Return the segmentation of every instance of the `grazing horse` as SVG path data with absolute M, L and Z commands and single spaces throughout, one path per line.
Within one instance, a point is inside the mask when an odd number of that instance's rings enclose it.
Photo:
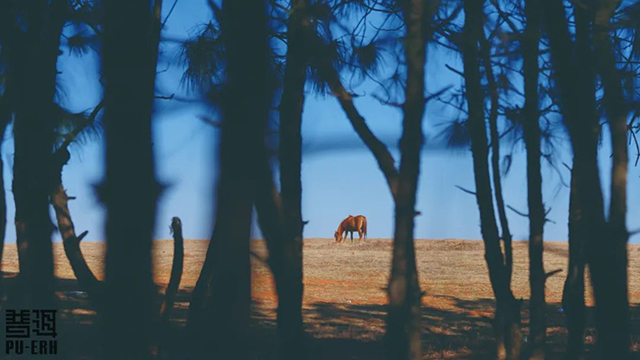
M 336 242 L 342 242 L 347 236 L 350 232 L 351 237 L 351 241 L 353 241 L 353 232 L 357 231 L 359 236 L 359 240 L 362 240 L 364 235 L 365 240 L 367 236 L 367 221 L 365 216 L 359 215 L 354 217 L 350 215 L 342 221 L 339 226 L 334 235 Z M 343 233 L 346 235 L 343 237 Z

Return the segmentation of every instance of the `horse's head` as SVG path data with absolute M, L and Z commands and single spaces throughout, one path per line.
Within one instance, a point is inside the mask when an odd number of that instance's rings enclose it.
M 337 231 L 335 231 L 334 235 L 336 242 L 340 242 L 342 239 L 341 233 Z

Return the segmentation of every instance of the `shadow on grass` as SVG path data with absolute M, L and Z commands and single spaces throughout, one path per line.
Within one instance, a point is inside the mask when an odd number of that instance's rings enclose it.
M 318 302 L 305 306 L 304 315 L 308 341 L 309 359 L 351 360 L 370 359 L 374 360 L 393 358 L 387 356 L 384 335 L 386 313 L 387 309 L 386 305 L 369 304 L 351 304 Z M 436 296 L 426 299 L 422 313 L 422 346 L 424 359 L 492 359 L 494 348 L 493 332 L 491 328 L 494 305 L 493 299 L 466 300 L 448 296 Z M 548 304 L 547 313 L 548 336 L 546 349 L 547 359 L 563 359 L 566 346 L 567 333 L 564 327 L 564 313 L 559 303 Z M 275 344 L 274 323 L 261 320 L 262 325 L 256 329 L 269 336 L 257 336 L 258 349 L 270 349 L 254 359 L 276 359 L 275 352 L 271 344 Z M 593 327 L 593 308 L 588 308 L 588 327 L 585 332 L 584 359 L 600 359 L 595 346 L 595 331 Z M 632 358 L 640 358 L 640 305 L 631 306 L 632 338 Z M 528 301 L 522 301 L 522 327 L 525 340 L 528 335 Z M 275 315 L 259 312 L 253 319 L 272 319 Z
M 351 360 L 370 360 L 387 359 L 384 337 L 385 321 L 387 309 L 385 305 L 317 302 L 306 305 L 303 312 L 307 337 L 308 360 Z M 425 299 L 422 315 L 422 345 L 425 359 L 492 359 L 493 343 L 491 324 L 494 302 L 490 299 L 466 300 L 448 296 L 432 296 Z M 56 289 L 59 300 L 58 333 L 59 359 L 98 359 L 101 352 L 101 331 L 96 310 L 85 293 L 80 290 L 76 281 L 67 279 L 56 279 Z M 253 302 L 251 337 L 247 342 L 252 351 L 252 359 L 259 360 L 277 359 L 277 336 L 274 310 L 259 302 Z M 170 325 L 170 343 L 164 344 L 172 358 L 179 359 L 184 342 L 184 332 L 192 288 L 179 291 Z M 566 331 L 564 327 L 564 315 L 559 304 L 549 304 L 547 314 L 548 332 L 547 359 L 562 359 L 566 342 Z M 634 355 L 638 356 L 640 349 L 640 306 L 636 305 L 631 307 L 632 339 Z M 595 359 L 595 332 L 591 326 L 585 334 L 585 359 Z M 17 284 L 15 274 L 5 274 L 3 285 L 10 294 Z M 526 337 L 528 329 L 528 304 L 525 300 L 523 304 L 523 330 Z M 154 326 L 152 339 L 160 339 L 158 327 Z M 4 328 L 4 313 L 0 318 L 0 328 Z M 592 314 L 589 308 L 589 324 L 592 325 Z M 0 345 L 0 354 L 4 354 L 4 345 Z M 5 308 L 12 308 L 9 300 Z

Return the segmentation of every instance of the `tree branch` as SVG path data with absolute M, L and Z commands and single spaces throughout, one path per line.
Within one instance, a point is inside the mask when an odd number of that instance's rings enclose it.
M 385 144 L 380 141 L 373 133 L 366 123 L 364 117 L 360 114 L 355 106 L 351 95 L 344 87 L 337 73 L 332 69 L 331 79 L 329 85 L 333 94 L 337 99 L 350 122 L 357 134 L 369 149 L 375 158 L 388 183 L 393 198 L 396 199 L 397 193 L 398 171 L 395 164 L 395 161 Z

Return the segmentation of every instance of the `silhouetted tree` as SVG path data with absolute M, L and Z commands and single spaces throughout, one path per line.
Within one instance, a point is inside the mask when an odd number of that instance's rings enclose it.
M 426 32 L 425 25 L 429 18 L 429 5 L 421 0 L 412 0 L 400 4 L 406 28 L 404 43 L 407 72 L 405 92 L 405 101 L 402 108 L 404 114 L 402 139 L 400 143 L 401 157 L 395 213 L 396 217 L 391 272 L 388 288 L 389 302 L 389 312 L 387 322 L 387 335 L 389 343 L 389 359 L 422 359 L 420 327 L 422 292 L 420 288 L 416 265 L 414 239 L 415 206 L 420 163 L 420 156 L 423 140 L 422 123 L 425 105 L 425 72 Z
M 61 182 L 61 171 L 69 156 L 67 149 L 69 145 L 81 132 L 92 124 L 96 114 L 102 106 L 100 105 L 87 119 L 83 113 L 73 114 L 68 112 L 59 105 L 54 104 L 54 108 L 49 115 L 50 120 L 55 128 L 56 137 L 65 137 L 60 146 L 55 139 L 53 152 L 52 162 L 41 181 L 51 187 L 51 195 L 58 221 L 58 226 L 65 241 L 65 248 L 70 255 L 71 263 L 78 274 L 81 282 L 86 282 L 81 264 L 88 269 L 81 255 L 77 241 L 75 245 L 76 251 L 68 251 L 75 247 L 66 245 L 74 242 L 65 240 L 75 239 L 75 234 L 68 209 L 66 205 L 68 199 Z M 2 60 L 3 68 L 2 75 L 3 91 L 1 105 L 3 130 L 11 119 L 12 115 L 15 111 L 19 100 L 18 92 L 20 81 L 18 71 L 25 68 L 23 48 L 21 46 L 25 36 L 19 24 L 20 19 L 26 18 L 26 8 L 15 1 L 2 2 L 3 8 L 1 12 L 3 17 L 0 43 L 2 43 Z M 74 13 L 67 2 L 62 2 L 57 5 L 57 10 L 45 10 L 49 13 L 43 15 L 48 18 L 42 25 L 45 32 L 51 32 L 51 38 L 62 31 L 62 24 Z M 23 259 L 26 248 L 24 227 L 19 214 L 17 224 L 18 243 L 24 245 L 19 250 L 19 259 Z M 60 129 L 72 124 L 76 125 L 81 118 L 82 124 L 67 133 L 61 134 Z M 23 208 L 22 197 L 17 197 L 17 208 Z M 25 174 L 18 171 L 17 175 L 18 179 Z M 56 47 L 56 58 L 52 61 L 57 61 L 58 50 Z M 17 191 L 21 185 L 16 181 Z M 72 260 L 78 259 L 77 253 L 81 262 Z M 23 269 L 26 263 L 21 261 Z M 89 275 L 95 279 L 89 270 Z M 79 237 L 80 240 L 86 233 Z
M 592 24 L 594 51 L 596 66 L 604 92 L 603 96 L 605 113 L 610 128 L 612 148 L 612 161 L 609 212 L 606 230 L 602 238 L 590 239 L 588 252 L 596 302 L 598 337 L 603 353 L 618 358 L 628 357 L 630 342 L 630 331 L 628 289 L 628 257 L 627 244 L 629 236 L 626 226 L 627 204 L 627 174 L 628 160 L 627 137 L 627 119 L 630 108 L 624 99 L 622 78 L 617 67 L 613 48 L 611 20 L 616 9 L 619 5 L 618 1 L 605 0 L 597 3 Z
M 69 158 L 68 146 L 91 130 L 95 130 L 96 118 L 105 103 L 101 102 L 90 114 L 69 112 L 57 103 L 56 108 L 49 116 L 54 124 L 55 139 L 53 149 L 51 172 L 47 171 L 46 181 L 51 180 L 51 202 L 54 207 L 60 233 L 69 259 L 76 276 L 85 289 L 93 287 L 97 281 L 84 260 L 79 245 L 86 232 L 76 237 L 67 202 L 73 198 L 68 197 L 62 183 L 62 169 Z M 25 17 L 25 7 L 20 5 L 18 1 L 7 1 L 2 3 L 0 12 L 2 16 L 0 34 L 1 53 L 0 58 L 1 69 L 2 97 L 0 107 L 2 132 L 11 119 L 16 107 L 19 81 L 17 72 L 22 64 L 20 42 L 24 40 L 19 21 Z M 95 4 L 88 1 L 64 2 L 59 3 L 59 13 L 65 15 L 59 19 L 50 18 L 43 26 L 48 28 L 44 32 L 60 33 L 66 19 L 76 22 L 86 22 L 88 13 L 95 13 Z M 67 40 L 66 45 L 71 53 L 80 46 L 88 46 L 85 38 L 75 35 L 70 37 L 63 35 Z M 18 243 L 22 245 L 24 237 L 24 227 L 18 216 Z M 23 257 L 24 250 L 19 250 L 19 260 Z M 57 83 L 56 91 L 61 91 L 61 85 Z M 96 14 L 90 18 L 100 18 Z M 78 41 L 79 37 L 85 41 Z M 18 179 L 22 174 L 18 173 Z M 94 292 L 92 288 L 89 292 Z
M 54 301 L 53 284 L 53 259 L 51 245 L 51 233 L 53 229 L 49 215 L 48 195 L 51 188 L 50 174 L 52 170 L 53 129 L 57 115 L 57 108 L 54 102 L 57 72 L 56 64 L 59 52 L 60 36 L 65 20 L 66 4 L 64 0 L 50 1 L 37 1 L 26 4 L 15 4 L 14 11 L 15 21 L 26 26 L 15 27 L 14 40 L 9 48 L 10 71 L 14 71 L 10 92 L 15 92 L 14 129 L 15 148 L 13 190 L 16 207 L 16 226 L 18 238 L 22 292 L 25 307 L 51 307 Z
M 489 139 L 491 151 L 491 166 L 494 195 L 496 202 L 496 207 L 501 228 L 501 238 L 504 244 L 505 269 L 507 278 L 507 283 L 510 284 L 513 270 L 513 260 L 512 237 L 509 228 L 505 204 L 503 196 L 500 166 L 500 134 L 498 128 L 499 102 L 499 90 L 493 68 L 493 64 L 491 58 L 491 44 L 485 36 L 483 27 L 483 31 L 479 33 L 479 42 L 481 62 L 484 69 L 490 101 L 490 108 L 488 117 L 489 131 Z
M 569 227 L 569 257 L 568 272 L 563 289 L 562 305 L 566 316 L 568 334 L 566 354 L 567 359 L 580 359 L 582 349 L 584 341 L 584 331 L 586 324 L 585 287 L 584 276 L 585 278 L 586 252 L 586 238 L 582 237 L 581 231 L 585 228 L 578 227 L 582 218 L 580 210 L 583 206 L 578 195 L 578 178 L 575 165 L 571 169 L 570 197 L 568 227 Z
M 542 194 L 541 155 L 541 141 L 539 117 L 539 96 L 538 92 L 540 71 L 538 63 L 539 53 L 541 10 L 538 3 L 532 0 L 526 0 L 524 6 L 526 25 L 522 39 L 524 85 L 525 89 L 524 120 L 523 126 L 527 160 L 527 185 L 529 217 L 529 262 L 530 266 L 529 279 L 531 292 L 530 309 L 530 338 L 529 359 L 545 359 L 546 319 L 545 282 L 546 276 L 543 261 L 543 239 L 545 219 L 545 212 Z
M 627 165 L 626 130 L 626 112 L 621 95 L 620 81 L 613 59 L 610 36 L 610 19 L 615 6 L 612 2 L 604 2 L 595 8 L 574 6 L 575 28 L 575 42 L 571 38 L 562 1 L 543 2 L 544 17 L 559 94 L 561 109 L 571 137 L 574 156 L 572 176 L 577 177 L 572 183 L 572 209 L 575 213 L 573 231 L 586 242 L 586 252 L 595 295 L 598 342 L 603 356 L 624 359 L 629 355 L 629 334 L 626 243 L 628 238 L 624 218 L 626 214 L 626 169 Z M 604 106 L 611 127 L 613 157 L 611 199 L 609 221 L 605 221 L 603 199 L 598 170 L 597 153 L 599 129 L 596 101 L 596 69 L 598 70 L 605 89 Z M 576 351 L 576 345 L 572 345 L 571 350 Z
M 286 245 L 282 243 L 286 240 L 282 199 L 275 182 L 269 159 L 265 156 L 261 165 L 256 169 L 259 182 L 258 184 L 255 205 L 257 211 L 259 225 L 267 244 L 269 252 L 268 263 L 273 274 L 279 301 L 278 309 L 283 308 L 277 312 L 280 336 L 279 353 L 282 359 L 296 359 L 295 353 L 303 359 L 306 355 L 303 336 L 302 319 L 300 313 L 300 329 L 287 328 L 298 323 L 296 319 L 300 310 L 296 310 L 300 305 L 295 304 L 289 305 L 285 299 L 294 295 L 287 292 L 292 291 L 292 283 L 297 283 L 297 274 L 286 271 L 295 265 L 296 254 L 285 253 Z M 298 337 L 298 343 L 292 342 L 290 336 L 296 333 Z
M 179 217 L 173 217 L 170 228 L 174 239 L 174 253 L 169 283 L 166 290 L 164 302 L 163 302 L 160 313 L 165 321 L 168 321 L 171 315 L 174 302 L 179 286 L 184 264 L 184 241 L 182 233 L 182 223 Z
M 7 214 L 6 195 L 4 189 L 4 179 L 0 177 L 0 198 L 0 274 L 2 270 L 1 266 L 6 234 L 6 223 Z M 4 137 L 4 134 L 10 121 L 10 116 L 6 109 L 7 105 L 1 104 L 4 99 L 0 98 L 0 136 Z M 0 279 L 0 299 L 4 294 L 4 288 L 1 276 Z M 3 169 L 4 163 L 2 158 L 0 155 L 0 169 Z M 2 141 L 0 141 L 0 146 L 2 146 Z
M 11 54 L 10 50 L 16 39 L 15 33 L 16 29 L 16 23 L 12 9 L 13 3 L 7 1 L 0 4 L 0 132 L 3 140 L 7 125 L 11 122 L 13 111 L 13 102 L 11 98 L 11 91 L 9 90 L 13 73 L 11 70 L 10 58 Z M 4 178 L 0 177 L 0 209 L 0 265 L 2 261 L 6 231 L 7 216 L 6 205 L 6 195 L 4 189 Z M 5 291 L 2 281 L 2 277 L 0 277 L 0 298 L 4 295 Z M 2 157 L 0 155 L 0 169 L 3 169 L 4 165 Z M 0 146 L 5 142 L 0 140 Z
M 149 340 L 153 310 L 154 290 L 152 274 L 151 249 L 157 199 L 159 188 L 155 176 L 151 129 L 158 42 L 160 0 L 155 5 L 155 15 L 149 2 L 109 1 L 104 3 L 103 62 L 103 75 L 106 83 L 105 90 L 106 176 L 101 192 L 101 197 L 107 208 L 106 296 L 103 317 L 106 333 L 104 348 L 105 358 L 119 358 L 142 359 L 149 358 Z
M 164 299 L 161 305 L 160 312 L 160 321 L 163 328 L 161 337 L 158 343 L 158 352 L 160 357 L 168 353 L 168 349 L 172 343 L 176 343 L 175 339 L 176 335 L 172 330 L 170 322 L 183 271 L 184 267 L 184 239 L 182 233 L 182 223 L 179 217 L 173 217 L 170 227 L 174 240 L 173 259 L 169 282 L 166 289 Z
M 62 181 L 63 168 L 70 159 L 69 147 L 73 144 L 79 144 L 85 139 L 94 140 L 101 132 L 101 116 L 104 105 L 103 99 L 89 112 L 72 113 L 60 106 L 60 111 L 62 115 L 56 128 L 57 139 L 54 154 L 55 170 L 53 174 L 55 181 L 51 195 L 51 202 L 55 211 L 58 228 L 63 242 L 66 255 L 77 279 L 83 289 L 89 293 L 93 301 L 97 304 L 103 300 L 103 287 L 88 266 L 80 247 L 80 243 L 89 232 L 86 231 L 77 236 L 68 203 L 73 197 L 69 197 Z M 74 1 L 69 4 L 70 8 L 70 21 L 73 25 L 76 32 L 68 36 L 64 36 L 69 54 L 80 58 L 92 49 L 97 50 L 91 44 L 102 37 L 102 9 L 99 2 L 89 1 Z M 161 1 L 156 1 L 153 8 L 156 28 L 154 37 L 159 41 L 160 31 L 160 21 Z M 90 28 L 93 34 L 89 35 L 85 32 L 85 28 Z
M 84 257 L 80 248 L 80 243 L 89 231 L 85 231 L 79 235 L 76 235 L 75 228 L 68 205 L 68 201 L 74 199 L 68 196 L 62 181 L 62 176 L 63 168 L 67 163 L 70 157 L 68 148 L 80 135 L 84 131 L 96 123 L 96 118 L 104 106 L 104 101 L 101 101 L 92 111 L 85 120 L 83 116 L 83 123 L 65 135 L 65 139 L 55 150 L 53 154 L 54 159 L 52 176 L 53 182 L 52 190 L 50 196 L 50 200 L 55 212 L 59 232 L 61 236 L 65 252 L 75 276 L 83 289 L 88 292 L 94 301 L 100 302 L 103 295 L 103 290 L 102 286 L 88 265 Z
M 600 132 L 596 111 L 594 63 L 588 31 L 588 23 L 584 9 L 578 9 L 575 13 L 575 41 L 571 41 L 563 6 L 560 2 L 550 1 L 543 4 L 543 18 L 551 52 L 551 59 L 555 73 L 555 81 L 559 90 L 558 99 L 565 123 L 570 133 L 573 151 L 573 157 L 569 217 L 569 242 L 570 250 L 569 269 L 563 292 L 563 305 L 567 314 L 567 325 L 569 332 L 567 358 L 579 359 L 584 337 L 585 318 L 584 289 L 584 270 L 586 262 L 586 252 L 590 237 L 601 237 L 604 224 L 604 212 L 597 161 L 598 136 Z M 572 64 L 577 59 L 581 60 Z
M 220 176 L 218 185 L 215 226 L 203 269 L 195 290 L 200 292 L 199 299 L 194 298 L 190 306 L 188 332 L 190 358 L 199 359 L 206 357 L 244 359 L 249 357 L 249 348 L 246 343 L 249 329 L 250 305 L 250 277 L 249 246 L 252 212 L 258 184 L 254 170 L 258 168 L 264 155 L 264 132 L 270 102 L 266 11 L 264 1 L 256 0 L 251 3 L 251 11 L 247 11 L 247 2 L 225 1 L 221 12 L 221 35 L 225 50 L 226 64 L 226 82 L 223 89 L 222 114 L 223 118 L 220 143 Z
M 393 358 L 416 359 L 421 357 L 420 323 L 422 294 L 418 280 L 413 239 L 414 217 L 420 213 L 415 210 L 415 206 L 420 154 L 423 140 L 422 129 L 422 119 L 424 112 L 425 100 L 424 72 L 426 43 L 432 33 L 430 25 L 431 15 L 437 7 L 437 3 L 414 1 L 399 2 L 361 3 L 366 14 L 380 12 L 389 17 L 402 14 L 407 31 L 404 43 L 407 66 L 405 93 L 405 101 L 402 107 L 404 115 L 400 168 L 396 168 L 395 161 L 385 144 L 381 142 L 369 128 L 364 118 L 356 108 L 351 94 L 344 86 L 340 77 L 340 61 L 330 56 L 319 55 L 313 59 L 314 68 L 326 86 L 337 99 L 356 132 L 374 156 L 388 184 L 396 206 L 396 222 L 391 274 L 388 290 L 390 303 L 387 326 L 388 357 Z M 354 71 L 363 73 L 374 72 L 379 61 L 379 47 L 374 35 L 367 45 L 353 40 L 358 29 L 354 29 L 352 35 L 352 56 Z M 327 47 L 341 47 L 330 41 L 319 42 Z M 361 20 L 367 22 L 366 16 Z M 334 8 L 344 4 L 338 4 Z
M 302 318 L 302 237 L 303 223 L 301 213 L 301 183 L 300 176 L 302 156 L 301 122 L 309 62 L 309 42 L 314 40 L 315 32 L 312 24 L 313 12 L 309 3 L 305 0 L 291 2 L 290 11 L 282 16 L 282 23 L 286 25 L 286 31 L 270 29 L 270 36 L 280 36 L 287 39 L 286 53 L 281 57 L 287 61 L 282 62 L 283 75 L 281 86 L 282 93 L 278 108 L 279 118 L 279 154 L 281 193 L 275 192 L 279 199 L 277 208 L 262 202 L 258 208 L 261 218 L 281 217 L 280 221 L 274 224 L 262 222 L 263 231 L 272 235 L 265 235 L 269 252 L 269 264 L 273 273 L 278 297 L 278 324 L 280 356 L 299 359 L 304 355 L 304 350 Z M 194 39 L 187 42 L 184 47 L 184 53 L 187 66 L 185 77 L 190 83 L 205 91 L 215 91 L 222 77 L 221 70 L 227 62 L 223 59 L 226 48 L 221 40 L 222 36 L 217 24 L 213 21 Z M 194 309 L 201 303 L 205 292 L 206 277 L 210 276 L 212 269 L 212 260 L 206 260 L 202 272 L 200 284 L 194 291 L 193 301 Z M 268 192 L 258 194 L 264 199 L 274 194 Z M 275 15 L 283 8 L 272 4 Z
M 464 69 L 464 75 L 468 112 L 468 124 L 474 167 L 474 174 L 476 186 L 476 196 L 480 212 L 481 230 L 485 247 L 485 256 L 489 271 L 489 275 L 496 300 L 496 311 L 494 329 L 497 344 L 497 359 L 519 359 L 522 341 L 520 325 L 519 305 L 511 291 L 508 271 L 500 245 L 500 239 L 496 222 L 489 171 L 486 125 L 484 117 L 484 103 L 479 66 L 479 59 L 481 55 L 479 44 L 482 37 L 483 27 L 483 2 L 478 1 L 464 0 L 465 21 L 463 31 L 462 50 Z
M 274 272 L 278 296 L 278 326 L 283 358 L 300 359 L 304 356 L 302 315 L 303 273 L 302 265 L 303 253 L 302 185 L 301 178 L 302 150 L 302 138 L 301 131 L 308 60 L 307 42 L 311 37 L 312 27 L 308 0 L 293 0 L 291 4 L 287 25 L 287 48 L 281 98 L 279 106 L 279 155 L 282 210 L 284 230 L 284 237 L 278 242 L 269 244 L 270 255 L 274 256 L 272 263 L 280 263 L 281 270 Z

